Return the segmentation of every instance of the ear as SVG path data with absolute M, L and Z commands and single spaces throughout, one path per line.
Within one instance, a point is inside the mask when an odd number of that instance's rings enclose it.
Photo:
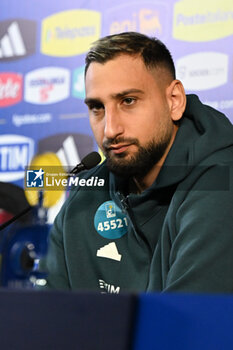
M 186 97 L 183 85 L 180 80 L 173 80 L 169 86 L 167 87 L 166 92 L 168 103 L 169 104 L 171 117 L 173 121 L 178 121 L 182 116 L 184 112 L 186 105 Z

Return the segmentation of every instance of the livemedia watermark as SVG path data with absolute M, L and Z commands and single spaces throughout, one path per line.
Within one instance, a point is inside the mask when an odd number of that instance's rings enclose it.
M 95 176 L 80 176 L 72 174 L 69 170 L 62 169 L 58 166 L 41 166 L 37 168 L 35 167 L 27 167 L 25 170 L 25 189 L 28 190 L 56 190 L 62 190 L 62 191 L 78 187 L 85 187 L 89 188 L 93 187 L 98 188 L 103 188 L 105 184 L 105 179 Z

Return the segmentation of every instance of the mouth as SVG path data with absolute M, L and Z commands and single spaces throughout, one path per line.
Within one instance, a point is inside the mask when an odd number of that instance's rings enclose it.
M 116 144 L 118 145 L 110 146 L 108 149 L 108 151 L 112 151 L 115 154 L 119 154 L 125 152 L 131 144 Z

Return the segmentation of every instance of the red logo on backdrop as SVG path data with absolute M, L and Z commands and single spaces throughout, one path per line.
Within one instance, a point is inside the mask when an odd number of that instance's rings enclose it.
M 6 73 L 1 73 L 0 76 L 0 107 L 6 107 L 17 103 L 21 101 L 22 99 L 22 75 L 14 73 L 10 73 L 8 72 Z

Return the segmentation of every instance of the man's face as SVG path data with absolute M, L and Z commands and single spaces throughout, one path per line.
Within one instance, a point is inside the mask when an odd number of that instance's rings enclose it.
M 111 171 L 121 175 L 142 176 L 148 172 L 155 164 L 159 164 L 170 147 L 173 138 L 175 134 L 175 127 L 170 115 L 169 106 L 166 93 L 167 86 L 169 85 L 166 75 L 160 77 L 159 72 L 148 70 L 140 57 L 134 57 L 127 55 L 121 55 L 103 64 L 94 62 L 90 64 L 86 76 L 86 103 L 89 109 L 90 123 L 96 140 L 98 145 L 103 151 L 107 159 L 107 164 Z

